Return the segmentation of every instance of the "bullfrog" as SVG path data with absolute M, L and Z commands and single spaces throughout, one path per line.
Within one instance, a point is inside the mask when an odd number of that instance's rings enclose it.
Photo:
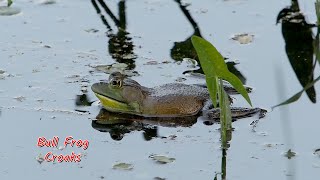
M 200 112 L 204 116 L 211 119 L 219 118 L 220 108 L 213 108 L 208 90 L 205 86 L 199 85 L 192 85 L 180 83 L 170 83 L 150 88 L 141 85 L 136 81 L 118 72 L 111 73 L 107 82 L 101 82 L 93 84 L 91 88 L 94 93 L 100 101 L 103 107 L 110 112 L 115 112 L 136 115 L 144 117 L 185 117 L 198 115 Z M 232 118 L 245 117 L 259 113 L 261 117 L 266 112 L 259 108 L 241 108 L 231 107 Z M 226 86 L 225 91 L 232 93 L 237 92 L 233 89 Z

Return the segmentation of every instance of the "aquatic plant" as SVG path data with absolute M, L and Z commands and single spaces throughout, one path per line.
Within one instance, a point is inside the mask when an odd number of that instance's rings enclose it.
M 320 0 L 316 0 L 315 5 L 316 14 L 317 18 L 317 23 L 319 26 L 320 18 Z
M 12 0 L 7 0 L 7 6 L 10 7 L 13 2 Z
M 222 80 L 226 80 L 243 96 L 248 103 L 252 106 L 251 101 L 245 88 L 239 78 L 229 71 L 223 57 L 211 43 L 200 37 L 196 36 L 192 36 L 191 40 L 194 47 L 195 48 L 199 58 L 201 66 L 206 76 L 206 81 L 207 85 L 210 95 L 212 101 L 215 108 L 217 108 L 217 101 L 219 100 L 220 115 L 221 131 L 221 136 L 222 148 L 225 149 L 227 148 L 227 144 L 228 132 L 231 133 L 232 127 L 231 123 L 232 121 L 229 98 L 223 87 L 223 83 Z
M 272 107 L 272 109 L 276 108 L 277 107 L 290 104 L 298 100 L 301 96 L 303 92 L 307 90 L 311 87 L 318 81 L 320 80 L 320 76 L 318 76 L 315 80 L 310 83 L 309 83 L 301 90 L 286 100 L 281 103 L 278 104 Z
M 315 4 L 315 8 L 317 19 L 317 33 L 316 35 L 314 44 L 315 48 L 315 55 L 317 62 L 318 60 L 319 66 L 320 64 L 320 35 L 319 37 L 320 31 L 320 25 L 319 27 L 320 23 L 320 0 L 316 0 Z
M 314 49 L 315 59 L 317 60 L 314 63 L 313 68 L 313 72 L 316 65 L 316 62 L 317 61 L 320 66 L 320 28 L 319 24 L 320 20 L 320 0 L 316 0 L 315 4 L 315 8 L 317 19 L 317 25 L 318 31 L 316 35 L 313 44 L 314 42 Z M 273 109 L 280 106 L 287 105 L 288 105 L 299 100 L 303 93 L 304 92 L 313 87 L 316 82 L 320 80 L 320 76 L 317 77 L 317 78 L 303 86 L 303 89 L 299 91 L 295 94 L 289 98 L 278 104 L 273 106 L 272 109 Z M 295 31 L 295 35 L 296 37 L 296 33 Z

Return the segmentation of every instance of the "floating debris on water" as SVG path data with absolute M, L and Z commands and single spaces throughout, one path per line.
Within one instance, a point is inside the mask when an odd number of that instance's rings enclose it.
M 237 41 L 241 44 L 248 44 L 252 42 L 254 37 L 255 36 L 247 33 L 241 33 L 243 34 L 238 34 L 234 35 L 231 39 Z
M 84 30 L 86 32 L 91 33 L 95 33 L 99 32 L 99 30 L 92 28 Z
M 179 77 L 174 81 L 178 82 L 182 82 L 187 80 L 188 79 L 181 77 Z
M 316 149 L 313 154 L 319 156 L 320 158 L 320 148 L 318 149 Z
M 169 134 L 168 139 L 173 140 L 174 140 L 178 137 L 175 135 L 170 135 Z
M 166 178 L 156 177 L 154 177 L 154 180 L 166 180 Z
M 18 8 L 14 7 L 9 6 L 11 7 L 4 6 L 0 6 L 0 16 L 10 16 L 15 15 L 20 13 L 22 11 Z
M 171 163 L 175 161 L 175 158 L 171 158 L 161 155 L 150 155 L 149 158 L 150 158 L 157 162 L 157 163 L 164 164 Z
M 189 58 L 183 58 L 182 63 L 186 63 L 188 68 L 197 68 L 198 67 L 198 63 L 195 59 Z
M 36 157 L 37 162 L 40 164 L 44 161 L 44 159 L 41 153 Z
M 296 156 L 298 154 L 290 149 L 285 153 L 284 152 L 284 156 L 288 158 L 289 159 L 290 159 Z
M 65 146 L 59 146 L 58 149 L 62 151 L 63 150 L 65 149 Z
M 14 97 L 14 99 L 20 102 L 22 102 L 26 100 L 26 97 L 22 96 L 17 96 L 19 97 Z
M 32 73 L 37 73 L 41 71 L 38 69 L 34 69 L 33 68 Z
M 166 61 L 159 62 L 155 60 L 150 60 L 152 61 L 149 61 L 143 64 L 144 65 L 154 65 L 167 64 L 172 63 L 172 62 L 165 60 Z M 180 61 L 179 63 L 181 63 Z
M 99 65 L 92 67 L 99 71 L 109 74 L 116 72 L 119 72 L 128 76 L 137 76 L 139 75 L 137 71 L 129 70 L 128 69 L 128 65 L 124 63 L 113 63 L 115 64 L 107 65 Z
M 50 112 L 64 113 L 69 114 L 84 115 L 89 115 L 90 113 L 86 111 L 87 112 L 83 112 L 68 110 L 52 109 L 36 108 L 34 108 L 35 111 Z
M 66 76 L 66 78 L 70 78 L 71 79 L 76 78 L 80 78 L 80 75 L 68 75 L 70 76 Z
M 41 0 L 39 4 L 43 5 L 47 5 L 56 4 L 57 3 L 56 0 Z
M 42 47 L 47 48 L 51 48 L 51 46 L 49 45 L 45 45 Z
M 160 64 L 156 61 L 149 61 L 144 64 L 142 65 L 156 65 Z
M 133 165 L 132 164 L 124 163 L 118 163 L 114 165 L 113 164 L 113 169 L 128 170 L 132 170 L 133 169 Z
M 260 131 L 262 132 L 257 132 L 256 131 L 257 135 L 262 136 L 268 136 L 269 135 L 268 132 Z
M 276 147 L 280 145 L 284 145 L 283 144 L 273 143 L 267 143 L 263 145 L 265 146 L 263 147 L 271 148 Z
M 195 13 L 204 14 L 208 12 L 208 9 L 199 8 L 201 9 L 195 11 L 197 12 Z
M 16 77 L 14 75 L 6 73 L 6 71 L 2 70 L 0 70 L 0 80 L 3 80 L 7 77 Z

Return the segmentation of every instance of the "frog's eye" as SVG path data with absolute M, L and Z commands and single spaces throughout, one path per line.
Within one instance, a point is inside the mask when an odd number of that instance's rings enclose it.
M 119 88 L 122 87 L 122 81 L 120 80 L 112 80 L 111 83 L 112 86 L 115 87 Z

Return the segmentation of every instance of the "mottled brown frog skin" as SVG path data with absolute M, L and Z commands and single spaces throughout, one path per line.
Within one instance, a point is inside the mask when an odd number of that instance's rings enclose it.
M 108 82 L 102 82 L 93 84 L 91 88 L 100 101 L 104 108 L 112 112 L 117 112 L 137 115 L 147 117 L 175 117 L 192 116 L 197 114 L 204 109 L 209 112 L 208 107 L 212 106 L 207 88 L 195 85 L 190 85 L 178 83 L 172 83 L 150 88 L 144 87 L 137 82 L 129 78 L 118 72 L 110 74 Z M 232 113 L 234 117 L 239 113 L 244 116 L 248 113 L 252 114 L 254 111 L 261 110 L 258 108 L 251 109 L 249 108 L 237 108 L 237 112 Z M 216 117 L 214 115 L 208 116 L 209 117 Z M 214 112 L 220 113 L 216 109 Z

